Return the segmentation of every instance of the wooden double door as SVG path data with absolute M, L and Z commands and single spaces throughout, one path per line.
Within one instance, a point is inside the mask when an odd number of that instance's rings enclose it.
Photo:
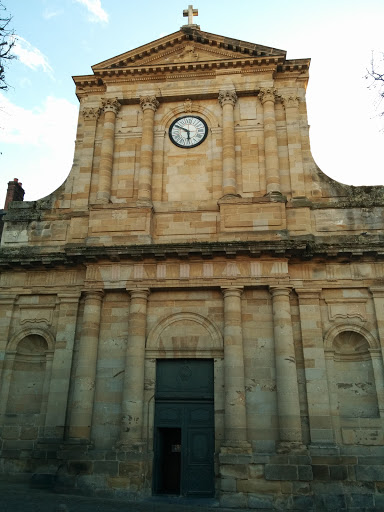
M 184 496 L 212 496 L 214 492 L 214 417 L 213 394 L 213 360 L 204 360 L 179 359 L 175 360 L 158 360 L 155 401 L 155 423 L 153 489 L 155 494 L 172 494 Z

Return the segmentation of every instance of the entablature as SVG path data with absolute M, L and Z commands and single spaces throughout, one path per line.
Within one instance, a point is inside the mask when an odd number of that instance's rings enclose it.
M 353 263 L 367 258 L 371 261 L 384 260 L 384 242 L 376 237 L 372 240 L 367 240 L 361 245 L 354 235 L 339 237 L 338 241 L 325 242 L 314 237 L 299 237 L 295 239 L 275 241 L 223 242 L 206 242 L 117 246 L 88 246 L 73 244 L 69 244 L 57 250 L 46 248 L 42 251 L 40 247 L 36 246 L 27 248 L 3 248 L 0 252 L 0 268 L 4 269 L 17 268 L 28 268 L 68 266 L 104 261 L 120 262 L 125 260 L 142 261 L 150 259 L 159 261 L 171 258 L 186 260 L 196 259 L 209 260 L 218 257 L 233 259 L 240 257 L 259 258 L 263 257 L 280 258 L 289 258 L 290 260 L 305 261 L 315 260 L 321 262 L 340 260 L 341 263 Z

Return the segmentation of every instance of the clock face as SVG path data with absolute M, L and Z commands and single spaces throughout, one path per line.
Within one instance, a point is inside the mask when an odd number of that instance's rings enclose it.
M 171 125 L 169 129 L 169 135 L 171 140 L 176 146 L 184 148 L 191 148 L 195 147 L 203 142 L 207 136 L 208 132 L 208 127 L 204 120 L 196 116 L 184 116 L 175 120 Z

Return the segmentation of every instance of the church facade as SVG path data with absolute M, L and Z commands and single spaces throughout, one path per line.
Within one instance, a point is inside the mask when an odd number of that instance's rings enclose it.
M 190 20 L 179 31 L 93 66 L 91 75 L 74 77 L 80 108 L 73 167 L 65 183 L 49 196 L 35 202 L 13 202 L 6 213 L 0 253 L 0 470 L 2 478 L 22 478 L 58 487 L 143 500 L 154 494 L 217 498 L 224 507 L 337 510 L 353 506 L 384 508 L 383 420 L 384 410 L 384 286 L 384 187 L 352 187 L 335 182 L 320 171 L 311 156 L 305 97 L 310 59 L 287 60 L 285 51 L 204 32 Z

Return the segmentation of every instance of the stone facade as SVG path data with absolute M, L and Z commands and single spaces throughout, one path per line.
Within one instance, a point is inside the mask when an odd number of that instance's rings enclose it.
M 215 487 L 212 491 L 224 507 L 309 510 L 384 509 L 383 419 L 384 411 L 383 347 L 384 343 L 384 187 L 350 187 L 331 180 L 317 168 L 310 151 L 305 97 L 309 59 L 287 60 L 284 51 L 208 33 L 191 24 L 170 35 L 93 66 L 93 75 L 74 77 L 80 108 L 73 168 L 63 186 L 38 202 L 13 202 L 6 213 L 0 255 L 0 429 L 0 471 L 4 478 L 22 478 L 66 489 L 143 499 L 155 492 L 157 363 L 164 360 L 211 360 L 213 365 L 214 449 L 212 453 Z M 169 138 L 170 123 L 183 116 L 199 116 L 208 126 L 207 138 L 194 148 L 179 148 Z

